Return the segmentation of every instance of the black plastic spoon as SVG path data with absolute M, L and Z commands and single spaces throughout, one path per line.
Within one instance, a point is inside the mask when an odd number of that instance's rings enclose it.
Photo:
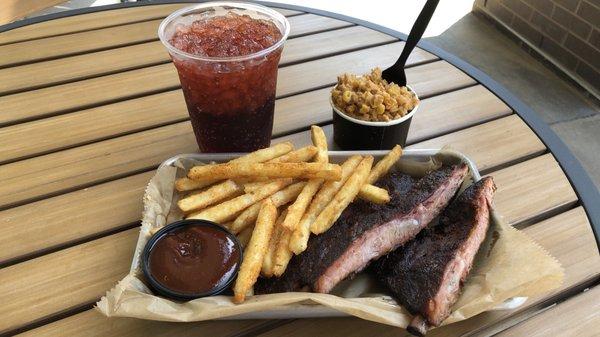
M 440 0 L 427 0 L 421 12 L 415 22 L 406 41 L 406 43 L 400 56 L 394 65 L 386 69 L 382 72 L 382 77 L 389 82 L 393 82 L 401 86 L 405 86 L 407 82 L 406 80 L 405 65 L 409 56 L 421 38 L 428 25 L 433 14 Z

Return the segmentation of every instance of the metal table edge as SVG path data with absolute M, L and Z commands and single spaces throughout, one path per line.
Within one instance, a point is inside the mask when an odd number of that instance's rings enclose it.
M 485 73 L 462 59 L 426 41 L 420 41 L 418 47 L 453 65 L 473 78 L 489 90 L 512 109 L 535 133 L 555 157 L 574 189 L 588 217 L 600 252 L 600 192 L 596 187 L 587 173 L 565 144 L 533 110 L 503 86 Z M 84 8 L 45 15 L 26 19 L 0 26 L 0 33 L 28 25 L 56 19 L 102 11 L 142 6 L 178 3 L 188 3 L 209 2 L 206 0 L 150 0 L 141 2 L 131 2 L 101 6 Z M 401 40 L 406 40 L 407 35 L 398 31 L 367 21 L 328 11 L 301 6 L 268 1 L 250 1 L 277 8 L 301 11 L 357 24 L 395 37 Z

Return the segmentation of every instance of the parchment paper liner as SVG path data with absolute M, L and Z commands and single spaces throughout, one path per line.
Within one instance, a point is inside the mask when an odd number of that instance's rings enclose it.
M 173 185 L 175 178 L 184 175 L 184 170 L 198 162 L 188 159 L 176 161 L 175 166 L 161 166 L 148 184 L 144 198 L 144 210 L 141 230 L 130 273 L 123 279 L 97 303 L 97 309 L 108 317 L 133 317 L 152 320 L 185 322 L 218 319 L 309 317 L 350 315 L 393 326 L 406 327 L 412 316 L 394 301 L 369 275 L 362 274 L 336 287 L 335 294 L 322 294 L 302 292 L 251 296 L 244 304 L 233 304 L 228 296 L 217 296 L 197 299 L 186 303 L 175 302 L 154 295 L 144 283 L 139 264 L 140 251 L 150 236 L 164 225 L 182 217 L 176 206 L 178 195 L 174 191 Z M 497 213 L 493 211 L 490 231 L 478 254 L 472 270 L 461 295 L 452 312 L 444 324 L 460 321 L 489 310 L 513 308 L 523 303 L 526 298 L 560 287 L 563 277 L 563 270 L 559 263 L 542 248 L 523 233 L 506 224 Z M 418 162 L 402 159 L 396 169 L 415 175 L 420 175 L 457 154 L 446 148 L 433 158 Z M 470 184 L 471 179 L 467 179 L 462 188 Z

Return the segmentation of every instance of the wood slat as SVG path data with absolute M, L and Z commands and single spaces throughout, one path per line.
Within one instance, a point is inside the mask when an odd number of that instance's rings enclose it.
M 0 238 L 0 263 L 15 258 L 111 230 L 139 220 L 139 197 L 132 197 L 132 193 L 141 193 L 147 181 L 140 178 L 143 174 L 88 188 L 85 193 L 75 192 L 0 212 L 0 223 L 9 223 L 9 234 Z M 25 148 L 30 146 L 43 147 L 67 145 L 74 141 L 86 141 L 96 137 L 107 137 L 118 126 L 124 126 L 119 131 L 138 128 L 150 121 L 160 124 L 178 117 L 187 117 L 187 112 L 180 96 L 160 94 L 151 100 L 133 100 L 126 103 L 134 109 L 127 109 L 120 103 L 88 111 L 80 116 L 75 114 L 56 117 L 56 121 L 46 124 L 50 119 L 32 123 L 21 132 L 5 138 L 13 143 Z M 492 117 L 491 111 L 495 111 L 497 117 L 511 112 L 505 105 L 499 104 L 497 98 L 481 87 L 471 87 L 454 93 L 444 94 L 434 99 L 439 104 L 432 105 L 427 103 L 430 99 L 422 100 L 423 109 L 414 117 L 413 127 L 422 137 L 435 136 L 446 125 L 433 123 L 442 115 L 451 120 L 461 120 L 467 126 L 479 122 L 484 118 Z M 331 112 L 327 100 L 328 92 L 321 90 L 278 100 L 276 104 L 275 134 L 290 132 L 299 126 L 331 119 Z M 121 205 L 123 212 L 105 212 L 104 207 L 91 207 L 86 202 L 94 203 L 105 191 L 111 191 L 112 204 Z M 77 214 L 78 218 L 85 220 L 85 226 L 66 226 L 64 218 L 56 214 Z M 48 226 L 46 231 L 54 234 L 49 237 L 43 235 L 38 224 Z M 53 215 L 42 218 L 34 218 L 40 211 Z M 487 113 L 479 114 L 484 106 L 491 107 Z M 30 226 L 20 225 L 28 219 L 33 219 Z M 418 130 L 420 125 L 432 125 L 432 127 Z M 32 135 L 41 136 L 32 143 Z M 45 143 L 43 139 L 51 139 L 52 143 Z M 82 203 L 74 202 L 81 199 Z
M 111 264 L 123 274 L 128 270 L 122 266 L 129 261 L 130 255 L 118 255 L 97 248 L 93 254 L 80 254 L 79 251 L 91 251 L 90 245 L 106 245 L 114 235 L 1 270 L 0 275 L 18 275 L 22 278 L 5 278 L 8 282 L 0 287 L 11 287 L 12 293 L 9 300 L 18 301 L 18 306 L 23 307 L 30 303 L 22 303 L 37 297 L 42 290 L 29 284 L 37 285 L 44 281 L 43 298 L 46 300 L 35 313 L 18 311 L 19 316 L 9 313 L 4 322 L 0 322 L 0 327 L 4 328 L 18 325 L 28 320 L 37 319 L 50 308 L 56 311 L 75 305 L 69 289 L 72 282 L 78 285 L 84 283 L 88 285 L 85 290 L 77 290 L 78 298 L 85 299 L 103 294 L 105 289 L 93 285 L 107 285 L 111 276 L 114 283 L 118 278 L 113 275 L 117 272 L 105 270 L 106 274 L 98 273 L 90 273 L 78 275 L 78 269 L 97 264 L 103 266 Z M 526 233 L 551 252 L 564 266 L 568 275 L 565 286 L 579 283 L 593 272 L 597 274 L 600 263 L 598 256 L 592 256 L 588 253 L 595 248 L 595 242 L 584 212 L 580 208 L 537 225 L 525 229 Z M 391 335 L 396 336 L 400 333 L 399 329 L 351 318 L 328 319 L 326 324 L 334 330 L 323 329 L 323 320 L 314 319 L 297 321 L 272 331 L 267 335 L 303 336 L 307 335 L 322 336 L 330 335 L 333 330 L 340 335 L 361 336 L 368 331 L 378 336 Z M 105 320 L 101 317 L 87 315 L 84 320 L 79 316 L 74 316 L 62 321 L 48 325 L 36 330 L 36 335 L 45 335 L 45 329 L 56 330 L 55 324 L 76 327 L 82 332 L 87 330 L 89 325 L 97 326 L 96 320 Z M 128 245 L 129 251 L 133 248 L 136 231 L 133 229 L 119 234 L 119 245 Z M 54 260 L 70 264 L 69 274 L 65 275 L 55 272 L 47 274 L 47 269 L 56 265 Z M 127 327 L 117 327 L 106 324 L 102 328 L 103 333 L 117 333 Z M 28 285 L 19 286 L 14 283 L 25 279 L 29 280 Z M 113 239 L 112 250 L 126 251 L 125 247 L 116 247 Z M 555 228 L 549 232 L 544 229 L 557 224 L 561 226 L 559 230 Z M 14 307 L 9 302 L 8 307 L 0 308 L 0 313 Z M 578 259 L 572 259 L 573 255 L 588 255 Z M 1 274 L 10 268 L 11 274 Z M 39 259 L 47 259 L 43 263 L 39 263 Z M 33 292 L 24 296 L 26 290 Z M 170 329 L 165 324 L 162 329 Z M 436 334 L 441 329 L 430 332 Z M 55 288 L 60 281 L 59 289 Z M 114 261 L 110 259 L 118 259 L 122 261 Z M 455 324 L 443 329 L 455 326 Z
M 111 139 L 106 141 L 0 166 L 0 189 L 6 189 L 11 195 L 0 195 L 0 205 L 7 205 L 41 196 L 48 196 L 60 191 L 79 188 L 85 185 L 107 179 L 138 172 L 155 167 L 158 163 L 178 153 L 189 153 L 199 151 L 189 122 L 183 122 L 127 136 Z
M 150 41 L 158 40 L 157 31 L 162 19 L 159 19 L 81 32 L 21 42 L 0 46 L 0 53 L 2 57 L 0 61 L 0 67 L 4 67 L 90 52 Z M 289 38 L 308 34 L 317 31 L 328 30 L 351 26 L 351 23 L 310 14 L 307 14 L 288 18 L 291 28 Z
M 5 67 L 15 65 L 87 52 L 154 40 L 157 38 L 156 32 L 161 20 L 152 20 L 118 26 L 100 29 L 22 42 L 0 46 L 0 54 L 2 54 L 0 61 L 0 67 Z
M 0 166 L 0 208 L 35 199 L 120 176 L 151 168 L 172 155 L 197 151 L 197 147 L 188 121 L 163 127 L 29 159 Z M 410 147 L 423 148 L 438 148 L 448 145 L 470 156 L 482 170 L 488 169 L 542 153 L 546 149 L 532 131 L 516 115 L 504 118 L 417 144 Z M 300 144 L 307 142 L 311 138 L 303 134 L 289 136 Z M 509 138 L 516 140 L 509 145 L 504 140 Z M 510 127 L 508 132 L 502 131 Z
M 5 44 L 59 35 L 103 28 L 107 27 L 127 24 L 165 17 L 170 13 L 186 5 L 181 4 L 175 4 L 171 5 L 145 6 L 115 10 L 103 11 L 88 14 L 76 15 L 59 19 L 46 21 L 21 27 L 0 33 L 0 44 Z
M 42 317 L 59 312 L 93 301 L 114 285 L 115 281 L 121 278 L 128 272 L 131 261 L 131 257 L 139 232 L 138 227 L 126 231 L 8 267 L 0 269 L 0 291 L 3 304 L 0 310 L 3 318 L 0 322 L 0 333 L 15 328 Z
M 152 171 L 98 185 L 56 197 L 0 212 L 0 223 L 7 234 L 0 238 L 0 263 L 5 262 L 17 257 L 22 257 L 32 253 L 38 253 L 62 245 L 77 241 L 109 231 L 113 231 L 127 225 L 138 222 L 143 208 L 141 202 L 146 185 L 155 172 Z
M 314 29 L 318 27 L 318 31 L 332 30 L 352 26 L 353 24 L 348 22 L 325 17 L 313 14 L 304 14 L 299 16 L 295 16 L 288 18 L 291 28 L 289 38 L 300 36 L 312 33 L 317 30 Z
M 403 41 L 390 44 L 308 62 L 293 66 L 280 69 L 282 80 L 278 80 L 277 87 L 277 94 L 284 96 L 298 93 L 304 91 L 300 88 L 312 88 L 332 85 L 336 82 L 337 76 L 344 72 L 360 74 L 368 72 L 375 67 L 380 67 L 384 68 L 394 63 L 404 45 Z M 451 88 L 459 88 L 476 82 L 456 68 L 444 61 L 439 61 L 420 66 L 417 70 L 414 66 L 406 71 L 408 83 L 421 96 L 425 97 L 440 92 L 440 87 Z M 409 58 L 408 64 L 414 65 L 435 60 L 438 58 L 425 51 L 415 49 Z
M 252 328 L 256 328 L 266 322 L 253 320 L 221 321 L 186 323 L 172 323 L 126 318 L 107 318 L 95 310 L 89 310 L 69 318 L 17 335 L 21 337 L 32 336 L 42 336 L 101 337 L 112 336 L 127 337 L 142 336 L 165 337 L 196 337 L 200 336 L 221 337 L 239 335 Z
M 560 167 L 552 155 L 547 154 L 509 167 L 490 173 L 498 188 L 494 199 L 495 207 L 507 222 L 513 225 L 521 224 L 525 221 L 530 222 L 546 217 L 550 214 L 555 214 L 562 210 L 566 210 L 568 206 L 573 206 L 577 201 L 577 197 Z
M 480 171 L 484 172 L 503 167 L 516 162 L 542 154 L 545 150 L 545 146 L 522 120 L 516 115 L 509 116 L 432 139 L 408 146 L 407 148 L 437 149 L 447 146 L 463 153 L 476 163 Z M 289 139 L 300 146 L 310 144 L 310 137 L 308 132 L 291 135 Z M 332 126 L 325 126 L 324 130 L 328 137 L 330 148 L 337 148 L 332 139 Z
M 410 144 L 447 133 L 512 114 L 511 109 L 483 86 L 478 85 L 421 100 L 419 109 L 413 118 L 406 143 Z M 329 100 L 331 87 L 278 100 L 276 104 L 275 124 L 285 130 L 297 130 L 299 125 L 320 124 L 332 122 L 332 112 Z M 294 113 L 284 113 L 290 111 Z
M 105 104 L 114 101 L 179 88 L 179 79 L 171 63 L 119 73 L 32 91 L 14 94 L 0 97 L 0 125 L 88 107 L 94 105 Z M 285 96 L 333 84 L 338 74 L 344 71 L 365 72 L 372 67 L 390 62 L 396 57 L 403 43 L 394 43 L 386 45 L 334 56 L 291 66 L 280 69 L 277 90 L 278 96 Z M 420 95 L 432 95 L 441 90 L 447 91 L 469 84 L 474 83 L 472 79 L 445 62 L 442 61 L 409 69 L 407 73 L 416 90 L 422 90 Z M 407 62 L 412 65 L 437 59 L 432 55 L 417 48 Z M 444 71 L 442 76 L 434 76 L 433 71 Z
M 532 157 L 541 154 L 545 149 L 544 145 L 531 130 L 517 115 L 513 115 L 507 117 L 457 132 L 442 136 L 423 142 L 408 147 L 411 148 L 439 148 L 445 146 L 449 146 L 468 155 L 477 165 L 480 171 L 486 171 L 500 167 L 514 162 L 523 158 Z M 492 139 L 496 140 L 493 145 L 482 141 L 485 139 Z M 507 142 L 503 140 L 508 138 L 517 139 L 517 141 Z M 489 151 L 492 147 L 495 151 Z
M 130 46 L 31 64 L 4 69 L 0 69 L 0 95 L 25 89 L 29 90 L 86 78 L 170 62 L 170 57 L 161 42 L 155 41 Z M 287 42 L 280 62 L 283 65 L 317 57 L 322 57 L 341 52 L 394 41 L 394 37 L 360 26 L 347 27 L 349 28 L 335 30 L 292 39 Z M 311 32 L 318 30 L 320 26 L 315 26 Z
M 513 111 L 505 104 L 486 88 L 480 85 L 471 87 L 422 100 L 420 104 L 419 109 L 412 120 L 407 140 L 407 143 L 410 144 L 430 138 L 448 133 L 480 123 L 482 123 L 508 115 Z
M 0 137 L 5 140 L 0 151 L 0 162 L 35 155 L 67 147 L 117 136 L 135 131 L 185 120 L 188 116 L 181 91 L 177 90 L 126 101 L 31 122 L 18 124 L 0 129 Z M 482 86 L 475 86 L 423 100 L 418 114 L 414 117 L 408 139 L 409 144 L 421 140 L 511 114 L 510 109 Z M 329 102 L 329 88 L 276 100 L 275 134 L 292 131 L 313 123 L 331 122 L 332 114 Z
M 165 17 L 177 9 L 190 5 L 188 2 L 183 4 L 172 4 L 162 5 L 140 6 L 129 8 L 123 8 L 115 10 L 107 10 L 86 14 L 76 15 L 53 20 L 46 21 L 21 27 L 0 33 L 0 45 L 22 41 L 78 32 L 143 21 Z M 287 16 L 296 15 L 303 12 L 283 9 L 277 10 Z
M 600 285 L 595 287 L 550 309 L 515 326 L 496 335 L 497 337 L 520 336 L 536 337 L 539 336 L 550 336 L 559 334 L 562 336 L 592 336 L 598 333 L 600 328 Z
M 538 220 L 530 214 L 539 214 L 558 213 L 571 207 L 577 202 L 578 198 L 561 168 L 551 154 L 547 154 L 528 161 L 491 173 L 497 184 L 498 192 L 495 201 L 497 205 L 502 205 L 501 214 L 513 224 L 519 224 L 525 221 L 533 221 Z M 520 191 L 523 197 L 517 198 L 513 196 L 507 198 L 508 193 L 500 193 L 504 190 Z M 525 196 L 541 196 L 533 199 L 524 197 Z
M 555 257 L 559 260 L 565 269 L 566 277 L 561 290 L 581 283 L 600 273 L 600 258 L 597 253 L 589 254 L 596 251 L 595 241 L 583 209 L 578 208 L 524 229 L 525 233 L 545 248 Z M 310 336 L 315 337 L 330 336 L 334 331 L 336 335 L 349 337 L 366 335 L 383 337 L 390 336 L 411 336 L 403 330 L 358 319 L 350 318 L 333 318 L 331 319 L 307 319 L 295 321 L 260 335 L 261 337 L 280 336 L 292 337 L 297 336 Z M 442 336 L 446 337 L 455 336 L 462 336 L 484 325 L 497 323 L 501 319 L 514 313 L 514 311 L 500 311 L 484 313 L 473 318 L 427 332 L 427 336 Z M 322 328 L 327 325 L 327 329 Z
M 58 19 L 50 20 L 17 28 L 0 33 L 0 45 L 28 40 L 79 32 L 127 24 L 155 19 L 163 18 L 178 9 L 193 4 L 187 3 L 173 4 L 141 6 L 111 10 L 104 10 L 87 14 L 74 15 Z M 278 11 L 286 16 L 291 16 L 301 14 L 304 12 L 279 8 Z

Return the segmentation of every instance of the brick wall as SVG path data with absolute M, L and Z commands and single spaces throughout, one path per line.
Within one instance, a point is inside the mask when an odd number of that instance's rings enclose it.
M 513 30 L 529 43 L 536 47 L 566 69 L 570 73 L 575 75 L 593 87 L 596 91 L 600 91 L 600 0 L 477 0 L 474 7 L 474 11 L 480 11 L 492 17 Z

